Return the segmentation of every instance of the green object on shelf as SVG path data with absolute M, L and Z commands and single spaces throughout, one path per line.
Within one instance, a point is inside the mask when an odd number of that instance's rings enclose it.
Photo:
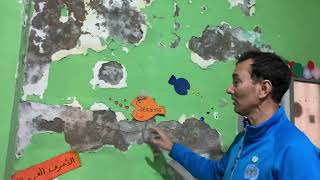
M 292 69 L 293 74 L 294 72 L 294 77 L 303 77 L 303 73 L 304 69 L 302 65 L 299 63 L 295 63 Z

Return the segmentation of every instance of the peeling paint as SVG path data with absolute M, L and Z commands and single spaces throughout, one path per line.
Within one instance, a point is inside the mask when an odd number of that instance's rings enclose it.
M 174 3 L 174 13 L 173 17 L 178 17 L 180 14 L 180 9 L 178 5 L 176 4 L 178 3 Z
M 77 43 L 76 47 L 69 50 L 61 50 L 54 53 L 51 57 L 52 61 L 57 61 L 62 59 L 70 55 L 82 54 L 85 55 L 87 54 L 87 50 L 90 49 L 94 50 L 97 52 L 99 52 L 105 49 L 106 49 L 107 46 L 103 45 L 101 45 L 101 41 L 99 37 L 94 36 L 90 34 L 84 34 L 79 37 L 79 43 Z
M 109 108 L 103 103 L 99 103 L 95 102 L 90 108 L 91 111 L 105 110 L 109 110 Z
M 16 64 L 15 77 L 15 79 L 17 79 L 19 74 L 19 66 L 20 62 L 18 61 Z
M 230 4 L 230 8 L 232 8 L 236 6 L 239 6 L 241 9 L 244 15 L 249 16 L 253 16 L 255 14 L 255 10 L 256 0 L 228 0 L 229 4 Z
M 146 16 L 140 10 L 151 4 L 151 0 L 75 0 L 71 2 L 70 0 L 59 0 L 55 1 L 45 0 L 36 0 L 34 4 L 34 12 L 31 19 L 31 23 L 28 48 L 25 62 L 26 66 L 24 94 L 24 99 L 29 95 L 33 95 L 42 96 L 46 87 L 47 82 L 43 82 L 47 77 L 47 71 L 46 67 L 53 61 L 57 61 L 62 59 L 69 55 L 80 54 L 86 55 L 88 48 L 98 52 L 105 50 L 107 47 L 106 42 L 108 38 L 113 38 L 118 39 L 124 43 L 129 43 L 137 46 L 144 41 L 148 29 Z M 64 14 L 60 12 L 68 11 Z M 40 86 L 43 89 L 39 90 Z
M 174 20 L 173 28 L 175 31 L 179 30 L 181 25 L 180 24 L 179 22 L 175 21 Z
M 97 103 L 95 102 L 90 108 L 91 111 L 97 111 L 104 110 L 108 110 L 111 108 L 109 108 L 103 103 Z M 116 116 L 116 119 L 118 122 L 123 120 L 127 120 L 127 119 L 123 113 L 121 112 L 115 112 Z
M 130 2 L 125 0 L 123 0 L 121 8 L 115 7 L 110 6 L 110 7 L 103 6 L 103 2 L 97 0 L 93 0 L 95 1 L 90 1 L 89 6 L 97 11 L 97 15 L 103 19 L 102 23 L 98 24 L 98 27 L 105 27 L 109 30 L 109 34 L 114 38 L 117 38 L 126 42 L 133 44 L 137 44 L 141 43 L 146 32 L 146 16 L 139 12 L 141 3 L 146 4 L 146 3 L 140 0 L 135 0 Z M 111 2 L 116 2 L 115 0 Z
M 244 0 L 228 0 L 228 1 L 230 5 L 230 7 L 233 7 L 238 6 L 244 4 Z
M 36 95 L 42 97 L 47 85 L 49 66 L 51 60 L 51 56 L 53 53 L 62 49 L 69 49 L 75 46 L 80 35 L 80 28 L 85 15 L 83 3 L 79 0 L 76 0 L 72 3 L 68 3 L 68 0 L 60 0 L 56 1 L 44 0 L 36 0 L 34 4 L 34 12 L 31 20 L 31 24 L 29 36 L 29 42 L 25 61 L 26 73 L 25 71 L 24 94 L 23 99 L 26 99 L 26 96 L 31 95 Z M 63 23 L 59 21 L 60 17 L 60 12 L 64 6 L 68 6 L 69 12 L 73 12 L 77 20 L 76 21 L 71 18 L 69 18 L 67 22 Z
M 91 151 L 96 151 L 109 144 L 122 151 L 127 151 L 132 144 L 137 144 L 148 143 L 152 135 L 149 129 L 152 127 L 157 126 L 161 128 L 172 138 L 174 142 L 179 142 L 200 153 L 210 154 L 220 152 L 221 154 L 220 136 L 217 130 L 211 128 L 205 123 L 201 122 L 197 119 L 193 118 L 186 119 L 182 124 L 176 121 L 164 121 L 157 124 L 154 119 L 146 122 L 142 122 L 122 120 L 117 119 L 117 112 L 109 110 L 88 110 L 65 106 L 56 106 L 30 102 L 21 102 L 19 109 L 19 127 L 17 139 L 17 149 L 16 153 L 17 157 L 21 156 L 24 148 L 30 143 L 33 135 L 38 133 L 49 132 L 64 133 L 66 141 L 74 149 L 80 152 Z
M 207 12 L 207 8 L 206 5 L 202 5 L 201 8 L 201 14 L 205 14 Z
M 145 39 L 148 28 L 147 25 L 143 24 L 141 26 L 142 38 L 136 43 L 133 44 L 137 46 L 140 45 Z
M 218 120 L 219 118 L 219 113 L 218 112 L 214 112 L 213 115 L 214 119 Z
M 122 49 L 127 55 L 129 53 L 129 49 L 127 47 L 123 47 Z
M 127 85 L 126 81 L 127 75 L 126 68 L 121 64 L 115 61 L 98 61 L 93 69 L 93 78 L 90 82 L 91 85 L 92 83 L 92 88 L 95 89 L 97 85 L 100 88 L 122 88 L 127 87 Z
M 191 54 L 191 58 L 192 62 L 193 62 L 199 65 L 202 69 L 206 69 L 217 61 L 218 60 L 210 59 L 206 60 L 201 57 L 196 53 L 192 52 Z
M 115 112 L 116 116 L 116 120 L 119 122 L 120 121 L 127 120 L 127 119 L 123 113 L 121 112 Z
M 83 109 L 81 104 L 80 103 L 76 98 L 77 97 L 68 97 L 67 99 L 68 101 L 72 101 L 73 102 L 69 103 L 63 105 L 77 108 Z
M 68 21 L 69 17 L 67 16 L 61 16 L 59 19 L 60 22 L 65 23 Z
M 134 7 L 137 11 L 141 11 L 139 10 L 143 9 L 147 6 L 151 5 L 151 4 L 153 0 L 130 0 L 130 6 Z
M 170 47 L 172 48 L 176 48 L 179 44 L 181 39 L 180 36 L 176 35 L 176 37 L 174 41 L 174 42 L 171 43 Z
M 185 114 L 182 114 L 178 119 L 177 121 L 182 124 L 183 123 L 184 123 L 187 118 Z
M 19 108 L 19 127 L 17 135 L 17 146 L 16 153 L 17 157 L 21 156 L 23 150 L 27 145 L 31 143 L 31 141 L 32 135 L 38 133 L 37 127 L 33 125 L 34 120 L 36 119 L 41 120 L 41 119 L 45 119 L 48 121 L 53 121 L 55 117 L 59 117 L 59 114 L 64 110 L 62 109 L 61 109 L 57 106 L 51 106 L 49 112 L 47 106 L 42 104 L 41 104 L 22 103 Z
M 24 93 L 22 97 L 22 101 L 26 99 L 28 95 L 34 95 L 39 96 L 42 100 L 44 92 L 47 88 L 48 84 L 48 80 L 49 70 L 50 65 L 48 64 L 45 64 L 41 65 L 31 65 L 27 66 L 27 74 L 28 74 L 25 84 L 23 85 L 23 89 Z
M 51 62 L 51 55 L 57 51 L 65 49 L 73 48 L 76 44 L 81 33 L 80 29 L 83 23 L 85 13 L 83 1 L 77 0 L 72 3 L 68 3 L 68 0 L 58 0 L 57 2 L 53 2 L 48 0 L 36 0 L 34 6 L 35 11 L 32 18 L 31 27 L 29 38 L 29 42 L 27 58 L 27 63 L 47 63 Z M 76 18 L 68 18 L 66 22 L 60 22 L 60 13 L 66 5 L 68 8 L 69 14 L 73 15 Z
M 201 68 L 206 69 L 216 61 L 224 61 L 233 59 L 243 52 L 249 50 L 259 50 L 265 52 L 272 52 L 271 46 L 262 43 L 261 38 L 261 34 L 257 32 L 253 31 L 247 31 L 241 27 L 233 28 L 227 23 L 222 23 L 222 25 L 213 27 L 207 26 L 203 32 L 201 37 L 197 37 L 193 36 L 189 41 L 187 45 L 190 50 L 191 48 L 191 58 L 194 63 L 198 64 Z
M 119 38 L 125 42 L 132 43 L 138 45 L 143 41 L 147 30 L 146 21 L 146 17 L 138 11 L 142 8 L 146 7 L 147 2 L 139 0 L 131 1 L 113 0 L 95 0 L 93 1 L 85 0 L 84 3 L 87 14 L 80 30 L 84 33 L 80 37 L 78 41 L 77 46 L 72 49 L 64 49 L 54 53 L 52 56 L 52 60 L 55 61 L 59 60 L 69 55 L 74 54 L 86 54 L 88 49 L 92 49 L 99 52 L 107 48 L 103 43 L 108 37 Z
M 193 114 L 189 115 L 184 114 L 180 115 L 180 117 L 176 120 L 181 124 L 182 124 L 188 119 L 195 119 L 195 115 Z

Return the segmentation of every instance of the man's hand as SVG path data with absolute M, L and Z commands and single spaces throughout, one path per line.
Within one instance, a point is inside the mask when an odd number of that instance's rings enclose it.
M 166 135 L 164 131 L 159 128 L 155 127 L 151 128 L 150 128 L 153 134 L 154 133 L 156 135 L 152 137 L 151 142 L 153 144 L 165 150 L 170 151 L 171 151 L 173 144 L 173 143 L 170 138 Z

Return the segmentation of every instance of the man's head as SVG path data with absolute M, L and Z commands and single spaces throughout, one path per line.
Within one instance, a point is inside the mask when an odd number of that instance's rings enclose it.
M 290 83 L 290 71 L 287 65 L 283 62 L 282 58 L 273 53 L 268 53 L 253 51 L 248 51 L 239 56 L 233 75 L 233 83 L 229 88 L 228 86 L 227 92 L 231 95 L 234 102 L 234 110 L 238 113 L 245 116 L 249 114 L 262 103 L 267 101 L 275 104 L 279 104 L 283 95 L 284 95 L 288 88 Z

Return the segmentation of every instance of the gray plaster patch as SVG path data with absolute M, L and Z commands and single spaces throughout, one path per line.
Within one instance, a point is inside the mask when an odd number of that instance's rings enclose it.
M 81 33 L 81 28 L 85 15 L 84 5 L 83 1 L 77 0 L 72 1 L 70 0 L 59 0 L 55 1 L 45 0 L 34 0 L 34 12 L 31 20 L 31 24 L 28 43 L 28 47 L 25 60 L 26 74 L 25 72 L 24 92 L 25 96 L 30 95 L 36 95 L 42 97 L 43 94 L 47 86 L 47 76 L 49 64 L 51 61 L 51 56 L 53 53 L 62 49 L 68 49 L 75 46 Z M 69 18 L 64 23 L 59 21 L 61 11 L 65 5 L 68 9 L 68 11 L 74 18 Z
M 57 117 L 55 117 L 52 121 L 48 121 L 44 119 L 43 120 L 41 116 L 35 117 L 37 118 L 32 119 L 32 123 L 35 124 L 36 124 L 36 129 L 39 131 L 51 131 L 59 133 L 62 133 L 64 128 L 64 121 L 61 119 Z
M 107 0 L 91 0 L 89 4 L 91 8 L 96 10 L 97 14 L 101 16 L 104 20 L 100 23 L 96 24 L 98 27 L 101 26 L 107 27 L 111 36 L 115 38 L 120 39 L 132 44 L 138 43 L 143 39 L 144 33 L 142 25 L 146 25 L 146 17 L 141 13 L 131 6 L 129 1 L 125 0 L 122 0 L 121 3 L 117 3 L 119 1 L 109 1 L 109 6 L 104 5 Z
M 21 156 L 23 150 L 31 141 L 32 135 L 43 132 L 49 132 L 64 133 L 66 142 L 74 149 L 80 152 L 95 151 L 106 145 L 111 145 L 122 151 L 127 151 L 130 145 L 135 144 L 149 143 L 150 139 L 153 135 L 149 128 L 157 126 L 164 130 L 175 142 L 179 142 L 199 153 L 203 153 L 212 155 L 221 154 L 221 147 L 220 136 L 216 129 L 212 129 L 206 124 L 197 119 L 192 118 L 187 120 L 182 124 L 176 121 L 166 121 L 156 124 L 154 119 L 144 122 L 122 120 L 118 122 L 115 111 L 109 110 L 98 110 L 94 111 L 88 110 L 82 110 L 78 108 L 66 106 L 56 106 L 30 102 L 21 102 L 19 110 L 19 125 L 16 156 Z
M 58 0 L 54 1 L 46 0 L 35 0 L 34 10 L 29 37 L 29 41 L 27 57 L 26 62 L 28 64 L 40 64 L 47 63 L 51 62 L 51 56 L 53 53 L 62 49 L 68 49 L 72 48 L 76 45 L 79 38 L 81 34 L 81 27 L 85 18 L 85 12 L 84 2 L 81 0 Z M 66 6 L 68 10 L 68 14 L 72 14 L 72 18 L 70 16 L 66 22 L 60 22 L 61 10 Z
M 26 70 L 24 83 L 23 88 L 24 94 L 22 98 L 24 100 L 26 99 L 28 95 L 34 95 L 39 96 L 42 100 L 43 96 L 48 84 L 48 78 L 50 65 L 49 63 L 45 63 L 43 64 L 26 64 Z
M 271 52 L 272 50 L 270 46 L 262 43 L 261 38 L 261 34 L 257 32 L 253 31 L 247 31 L 241 27 L 233 28 L 229 25 L 224 22 L 221 26 L 217 26 L 213 27 L 207 26 L 202 33 L 201 37 L 197 37 L 193 36 L 189 41 L 188 48 L 192 50 L 193 60 L 196 63 L 201 67 L 205 69 L 215 61 L 224 61 L 228 60 L 233 59 L 240 54 L 245 51 L 250 50 L 258 50 L 266 52 Z
M 123 69 L 121 64 L 117 62 L 113 61 L 112 61 L 102 64 L 101 68 L 100 68 L 98 77 L 102 80 L 106 82 L 106 83 L 110 83 L 111 85 L 115 85 L 120 83 L 120 81 L 123 77 Z
M 59 0 L 55 1 L 43 0 L 35 0 L 34 10 L 29 38 L 28 54 L 27 63 L 46 63 L 51 62 L 51 55 L 60 50 L 71 49 L 77 45 L 79 38 L 82 34 L 93 33 L 89 27 L 82 29 L 84 21 L 88 19 L 86 14 L 88 10 L 93 10 L 101 20 L 96 22 L 95 26 L 102 29 L 105 28 L 110 33 L 111 37 L 119 39 L 132 44 L 137 43 L 143 38 L 143 31 L 142 26 L 146 24 L 146 19 L 143 14 L 136 10 L 137 8 L 130 5 L 129 1 L 125 0 L 117 0 L 113 1 L 103 0 L 91 0 L 88 5 L 90 9 L 86 9 L 85 3 L 88 0 Z M 61 22 L 61 12 L 65 6 L 67 7 L 69 16 L 65 18 L 68 20 Z
M 93 89 L 97 86 L 100 88 L 122 88 L 127 86 L 126 82 L 127 74 L 125 67 L 121 64 L 115 61 L 98 61 L 93 69 L 93 78 L 90 82 L 92 85 Z
M 49 64 L 53 61 L 59 60 L 71 54 L 86 54 L 88 49 L 90 48 L 96 51 L 101 51 L 108 47 L 104 43 L 109 38 L 113 38 L 118 39 L 123 42 L 137 45 L 143 41 L 145 37 L 147 29 L 147 25 L 146 16 L 139 11 L 152 1 L 134 0 L 57 0 L 53 1 L 47 0 L 34 0 L 34 12 L 31 21 L 28 45 L 25 61 L 25 65 L 24 100 L 29 95 L 34 95 L 42 97 L 47 87 L 47 78 L 49 70 Z M 68 11 L 65 14 L 61 13 L 64 9 Z
M 256 0 L 244 0 L 244 3 L 240 5 L 241 9 L 244 14 L 244 15 L 249 16 L 253 16 L 255 14 L 255 10 Z

